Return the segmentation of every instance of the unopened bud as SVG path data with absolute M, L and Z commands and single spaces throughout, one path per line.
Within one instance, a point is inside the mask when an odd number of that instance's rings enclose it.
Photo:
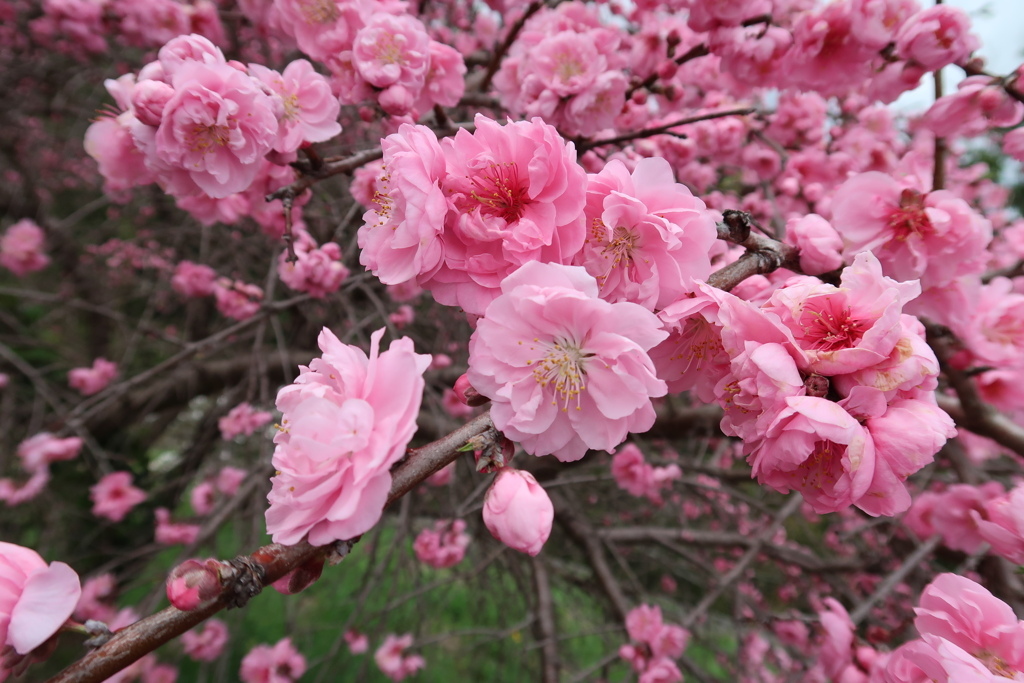
M 486 404 L 490 399 L 478 393 L 470 384 L 466 374 L 462 374 L 456 381 L 453 388 L 457 396 L 462 403 L 469 406 L 474 407 L 480 406 Z
M 222 591 L 220 568 L 224 564 L 214 558 L 202 562 L 191 559 L 184 562 L 173 569 L 168 577 L 166 586 L 168 599 L 174 607 L 185 612 L 195 609 L 201 604 L 219 595 Z

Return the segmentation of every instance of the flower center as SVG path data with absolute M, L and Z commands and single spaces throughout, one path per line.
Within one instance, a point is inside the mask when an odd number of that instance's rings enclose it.
M 577 343 L 567 340 L 556 339 L 549 344 L 542 344 L 546 349 L 546 355 L 538 362 L 530 361 L 526 364 L 533 366 L 533 376 L 542 389 L 551 386 L 557 398 L 561 396 L 563 413 L 567 411 L 570 402 L 575 401 L 577 410 L 581 410 L 581 393 L 585 390 L 586 360 L 594 356 L 583 351 Z M 553 400 L 552 404 L 557 406 L 557 400 Z
M 187 136 L 187 145 L 191 151 L 205 154 L 211 147 L 221 147 L 227 145 L 229 141 L 230 129 L 225 126 L 197 124 L 192 127 Z
M 512 162 L 492 163 L 482 175 L 471 180 L 474 189 L 470 195 L 479 203 L 482 213 L 503 218 L 508 224 L 516 221 L 521 217 L 529 200 L 527 189 L 520 180 L 517 163 Z
M 558 55 L 554 72 L 558 79 L 563 82 L 567 82 L 574 77 L 583 74 L 586 70 L 586 66 L 569 53 L 563 53 Z
M 811 300 L 806 304 L 799 320 L 803 333 L 803 339 L 814 350 L 829 352 L 854 347 L 862 337 L 868 325 L 866 322 L 852 317 L 850 306 L 843 307 L 830 296 L 822 302 Z
M 594 241 L 604 245 L 601 250 L 601 254 L 608 262 L 608 270 L 603 276 L 597 276 L 599 283 L 603 289 L 608 277 L 614 269 L 623 266 L 625 278 L 635 282 L 639 280 L 635 260 L 635 253 L 639 246 L 639 235 L 627 227 L 617 226 L 608 235 L 608 229 L 601 219 L 595 219 L 591 229 L 591 233 Z
M 812 451 L 806 460 L 796 469 L 790 473 L 791 478 L 799 481 L 802 488 L 810 488 L 831 490 L 835 485 L 843 472 L 842 463 L 842 457 L 846 450 L 846 446 L 826 440 L 816 442 Z
M 890 214 L 888 220 L 888 227 L 894 232 L 895 240 L 904 241 L 912 236 L 921 237 L 932 232 L 933 227 L 925 210 L 924 195 L 914 190 L 908 188 L 903 190 L 900 197 L 899 207 Z
M 376 43 L 376 57 L 379 62 L 386 64 L 396 64 L 403 65 L 407 63 L 402 49 L 402 45 L 393 34 L 386 32 L 382 32 L 379 36 Z
M 307 23 L 312 24 L 324 24 L 333 23 L 339 16 L 339 12 L 334 0 L 308 0 L 301 3 L 301 11 Z
M 293 93 L 288 95 L 283 95 L 282 99 L 284 111 L 284 118 L 288 120 L 294 120 L 298 118 L 300 110 L 298 95 Z

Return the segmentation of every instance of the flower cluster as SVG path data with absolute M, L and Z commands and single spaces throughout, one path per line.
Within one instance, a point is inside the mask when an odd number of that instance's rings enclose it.
M 0 499 L 10 506 L 18 505 L 39 495 L 50 481 L 50 464 L 54 462 L 70 460 L 78 456 L 84 441 L 79 437 L 59 438 L 48 432 L 42 432 L 22 441 L 17 448 L 17 454 L 23 468 L 29 475 L 29 479 L 19 486 L 10 478 L 0 478 Z
M 414 674 L 425 666 L 425 659 L 419 655 L 406 655 L 405 650 L 413 644 L 413 637 L 410 633 L 400 636 L 389 634 L 373 656 L 377 665 L 384 674 L 393 681 L 400 681 Z
M 673 481 L 681 478 L 682 472 L 677 464 L 656 467 L 647 463 L 641 450 L 634 444 L 626 444 L 613 457 L 611 466 L 612 474 L 618 486 L 632 495 L 646 498 L 656 505 L 662 505 L 661 491 Z
M 305 673 L 307 666 L 305 658 L 293 645 L 290 638 L 284 638 L 273 646 L 262 644 L 255 647 L 242 659 L 239 677 L 242 683 L 291 683 L 299 678 Z
M 432 528 L 423 529 L 413 543 L 414 552 L 419 560 L 432 567 L 440 569 L 452 567 L 461 562 L 465 555 L 466 549 L 471 539 L 469 535 L 465 533 L 466 525 L 465 521 L 458 519 L 449 521 L 441 520 L 435 523 Z
M 619 655 L 630 663 L 642 683 L 679 683 L 684 678 L 673 660 L 684 653 L 690 634 L 681 626 L 664 623 L 660 608 L 656 606 L 642 605 L 630 611 L 626 618 L 626 628 L 632 643 L 624 645 L 619 649 Z

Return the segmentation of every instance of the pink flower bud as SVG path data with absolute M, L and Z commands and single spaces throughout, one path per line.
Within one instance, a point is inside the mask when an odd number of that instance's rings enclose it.
M 218 569 L 220 562 L 212 558 L 203 562 L 190 559 L 177 566 L 171 571 L 166 584 L 168 598 L 172 605 L 181 611 L 189 611 L 194 609 L 204 602 L 216 596 L 221 592 L 222 586 Z
M 454 385 L 454 390 L 460 401 L 465 404 L 474 407 L 486 404 L 490 399 L 478 393 L 470 384 L 466 374 L 462 374 L 456 381 Z
M 174 95 L 174 90 L 169 84 L 155 80 L 144 80 L 137 83 L 132 93 L 132 105 L 135 111 L 136 118 L 145 125 L 156 127 L 160 125 L 165 105 Z
M 539 553 L 550 534 L 553 520 L 553 506 L 547 494 L 530 473 L 505 467 L 499 474 L 486 495 L 483 516 L 484 523 L 495 538 L 512 548 L 535 556 Z

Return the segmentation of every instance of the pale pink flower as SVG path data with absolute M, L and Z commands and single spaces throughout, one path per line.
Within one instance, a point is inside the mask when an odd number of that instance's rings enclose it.
M 263 297 L 263 290 L 259 286 L 243 282 L 238 280 L 232 281 L 226 278 L 220 278 L 214 283 L 213 291 L 216 301 L 217 310 L 226 316 L 236 320 L 245 320 L 258 313 Z
M 985 518 L 988 502 L 1004 495 L 1005 489 L 997 482 L 989 482 L 980 486 L 957 484 L 940 493 L 927 492 L 917 497 L 904 522 L 922 538 L 926 538 L 935 533 L 940 533 L 946 547 L 966 553 L 975 553 L 985 541 L 980 532 L 978 521 Z
M 268 531 L 277 543 L 292 544 L 309 534 L 309 542 L 316 545 L 352 538 L 367 531 L 379 520 L 391 485 L 390 467 L 402 457 L 415 430 L 424 384 L 422 377 L 431 356 L 415 354 L 411 340 L 404 338 L 392 342 L 389 351 L 378 352 L 383 328 L 371 336 L 371 353 L 369 358 L 357 347 L 344 345 L 325 327 L 318 340 L 323 356 L 300 368 L 299 378 L 278 393 L 277 406 L 283 414 L 282 429 L 275 437 L 274 465 L 277 471 L 269 497 L 270 506 L 266 514 Z
M 1007 559 L 1014 564 L 1024 564 L 1024 486 L 1017 486 L 1005 495 L 984 501 L 984 517 L 976 510 L 969 511 L 977 527 L 979 534 L 991 547 L 991 552 Z
M 437 521 L 432 528 L 425 529 L 419 533 L 413 544 L 413 548 L 419 560 L 432 567 L 440 569 L 452 567 L 461 562 L 465 556 L 466 548 L 471 540 L 469 535 L 465 533 L 466 523 L 462 519 L 449 521 L 441 520 Z
M 853 29 L 861 40 L 870 47 L 880 50 L 886 47 L 892 40 L 894 35 L 908 19 L 920 10 L 917 0 L 854 0 L 852 4 L 853 10 Z
M 672 661 L 685 651 L 690 635 L 688 631 L 680 626 L 664 623 L 660 608 L 656 606 L 640 605 L 629 612 L 626 618 L 627 633 L 634 644 L 628 644 L 621 647 L 619 651 L 620 656 L 630 662 L 635 672 L 641 675 L 641 680 L 656 681 L 682 681 L 681 676 L 677 677 L 679 673 Z
M 204 622 L 201 630 L 192 629 L 181 636 L 181 640 L 184 652 L 189 657 L 195 661 L 211 662 L 217 659 L 222 653 L 229 637 L 227 626 L 223 621 L 213 618 Z
M 80 452 L 83 442 L 80 437 L 73 437 L 59 438 L 48 432 L 41 432 L 19 443 L 17 453 L 24 469 L 29 472 L 36 472 L 48 468 L 50 463 L 74 459 Z
M 94 0 L 45 0 L 41 3 L 43 16 L 28 22 L 33 38 L 45 46 L 67 54 L 84 57 L 86 53 L 103 53 L 109 48 L 105 38 L 104 17 L 105 3 Z
M 394 325 L 397 329 L 401 329 L 415 320 L 415 310 L 407 304 L 403 304 L 395 311 L 388 315 L 389 322 Z
M 197 515 L 207 515 L 214 509 L 216 501 L 216 490 L 213 482 L 205 481 L 198 484 L 193 488 L 189 498 L 191 507 Z
M 543 488 L 530 473 L 506 467 L 500 470 L 494 482 L 485 496 L 483 515 L 485 524 L 494 537 L 509 547 L 534 556 L 539 553 L 550 534 L 554 515 L 553 505 Z
M 335 292 L 348 277 L 349 271 L 341 261 L 342 256 L 340 247 L 332 241 L 318 247 L 313 239 L 306 233 L 301 233 L 294 246 L 296 261 L 291 261 L 287 250 L 283 251 L 279 257 L 278 273 L 283 283 L 293 290 L 307 293 L 314 298 L 323 298 L 328 294 Z
M 345 640 L 348 645 L 350 653 L 354 655 L 362 654 L 368 651 L 369 647 L 369 640 L 367 636 L 354 630 L 350 629 L 343 634 Z
M 842 239 L 836 230 L 823 218 L 815 213 L 804 216 L 791 218 L 786 225 L 785 242 L 799 249 L 800 268 L 806 275 L 818 275 L 838 269 L 843 263 L 841 252 L 843 248 Z
M 111 381 L 117 376 L 118 369 L 116 364 L 103 358 L 97 358 L 91 367 L 81 367 L 70 370 L 68 374 L 69 386 L 84 396 L 88 396 L 98 393 L 108 386 Z
M 1016 128 L 1005 133 L 1003 137 L 1003 151 L 1008 155 L 1019 161 L 1024 161 L 1024 128 Z
M 841 603 L 830 597 L 826 597 L 824 601 L 825 609 L 818 612 L 818 617 L 824 632 L 819 651 L 818 658 L 830 680 L 849 680 L 838 676 L 853 662 L 854 647 L 854 625 L 848 613 Z
M 44 251 L 44 232 L 32 219 L 23 219 L 9 227 L 0 239 L 0 265 L 8 269 L 19 277 L 43 269 L 49 264 L 50 260 Z
M 880 172 L 868 172 L 850 178 L 837 190 L 832 202 L 832 223 L 845 242 L 844 257 L 870 250 L 877 256 L 886 275 L 900 281 L 920 278 L 922 288 L 945 285 L 962 275 L 980 272 L 989 258 L 985 249 L 992 236 L 991 222 L 976 213 L 964 200 L 945 189 L 924 194 L 913 189 L 903 187 L 896 180 Z
M 178 36 L 189 33 L 191 29 L 191 23 L 187 6 L 174 0 L 147 0 L 143 2 L 135 0 L 111 0 L 111 10 L 118 18 L 119 37 L 127 44 L 139 47 L 157 47 Z
M 290 638 L 284 638 L 272 647 L 267 645 L 259 645 L 250 650 L 242 660 L 239 676 L 243 683 L 291 683 L 299 678 L 305 673 L 307 666 L 305 658 L 292 644 Z
M 400 681 L 422 669 L 425 665 L 425 661 L 420 655 L 404 655 L 405 650 L 412 645 L 413 637 L 410 633 L 400 636 L 389 634 L 374 655 L 374 660 L 381 671 L 393 681 Z
M 978 288 L 977 297 L 971 303 L 970 319 L 965 328 L 958 330 L 959 336 L 973 356 L 982 364 L 1000 367 L 1020 365 L 1024 356 L 1024 294 L 1015 292 L 1013 282 L 1006 278 L 998 277 Z
M 581 268 L 532 261 L 505 279 L 501 285 L 502 295 L 491 304 L 470 340 L 469 382 L 478 392 L 492 400 L 491 416 L 497 428 L 533 455 L 553 454 L 563 462 L 582 459 L 588 448 L 612 451 L 631 432 L 640 433 L 650 429 L 655 417 L 651 399 L 666 394 L 666 384 L 657 377 L 647 351 L 667 336 L 655 315 L 633 303 L 611 303 L 598 298 L 598 283 Z
M 895 50 L 897 57 L 914 62 L 927 70 L 936 70 L 950 64 L 961 63 L 980 45 L 979 40 L 970 32 L 970 21 L 963 9 L 946 5 L 936 5 L 927 8 L 911 16 L 901 27 L 895 38 Z
M 223 439 L 230 440 L 241 434 L 249 436 L 272 419 L 272 413 L 265 411 L 256 411 L 247 401 L 237 405 L 223 417 L 219 419 L 218 426 Z
M 1024 105 L 1010 97 L 997 80 L 986 76 L 974 76 L 965 79 L 958 84 L 957 92 L 942 97 L 936 101 L 923 117 L 923 125 L 939 137 L 950 137 L 954 135 L 969 136 L 980 135 L 991 127 L 1012 127 L 1019 123 L 1024 112 Z
M 305 53 L 315 60 L 325 62 L 344 50 L 350 49 L 355 31 L 364 24 L 369 12 L 369 6 L 337 0 L 279 0 L 273 5 L 282 29 L 295 39 L 295 44 L 299 45 Z
M 248 76 L 229 65 L 185 61 L 173 74 L 171 84 L 176 92 L 164 108 L 162 120 L 155 136 L 155 153 L 161 163 L 186 172 L 194 183 L 210 197 L 221 198 L 246 189 L 254 181 L 264 155 L 272 149 L 278 135 L 278 123 L 273 100 Z
M 238 488 L 248 475 L 247 471 L 237 468 L 229 466 L 225 466 L 218 474 L 216 480 L 216 486 L 219 491 L 226 496 L 230 497 L 235 495 Z
M 586 173 L 576 162 L 575 146 L 564 141 L 553 127 L 538 119 L 509 123 L 503 126 L 479 114 L 475 119 L 476 130 L 472 134 L 462 128 L 455 136 L 442 141 L 447 173 L 441 186 L 451 208 L 444 236 L 444 259 L 442 267 L 428 280 L 421 277 L 419 281 L 440 303 L 459 306 L 471 315 L 482 315 L 490 302 L 498 296 L 501 280 L 528 262 L 569 263 L 582 246 L 585 235 L 583 210 L 586 199 Z
M 166 508 L 160 507 L 155 510 L 156 525 L 154 534 L 154 538 L 157 543 L 163 545 L 190 545 L 194 543 L 199 534 L 201 529 L 200 525 L 175 522 L 171 521 L 170 511 Z
M 17 654 L 26 655 L 49 639 L 73 613 L 82 592 L 77 573 L 65 563 L 55 562 L 48 564 L 32 549 L 0 541 L 0 574 L 4 581 L 4 589 L 0 594 L 0 643 L 4 648 L 12 647 Z
M 804 89 L 813 89 L 824 95 L 846 94 L 855 84 L 865 81 L 872 71 L 872 58 L 877 54 L 877 50 L 864 43 L 854 29 L 852 3 L 830 3 L 812 9 L 799 15 L 792 27 L 793 44 L 782 60 L 780 75 L 785 84 Z
M 181 295 L 187 297 L 205 297 L 213 294 L 217 277 L 215 271 L 208 266 L 194 263 L 190 261 L 184 260 L 176 265 L 171 281 L 172 288 Z
M 396 285 L 419 278 L 429 279 L 441 265 L 443 254 L 442 234 L 448 206 L 440 185 L 447 173 L 443 152 L 434 132 L 426 127 L 403 124 L 397 133 L 387 136 L 381 143 L 384 156 L 384 170 L 372 199 L 379 208 L 368 210 L 363 216 L 364 224 L 359 230 L 360 263 L 370 270 L 385 284 Z
M 682 674 L 674 662 L 670 659 L 666 657 L 661 657 L 652 660 L 647 666 L 646 670 L 638 676 L 638 683 L 680 683 L 684 680 Z
M 467 69 L 462 56 L 456 49 L 432 39 L 429 46 L 429 67 L 422 87 L 413 109 L 418 112 L 424 112 L 436 105 L 447 107 L 457 106 L 465 91 L 465 74 Z
M 423 85 L 429 66 L 430 40 L 421 21 L 410 15 L 395 15 L 377 12 L 355 36 L 352 48 L 352 61 L 359 75 L 374 87 L 384 89 L 397 85 L 417 93 Z
M 706 280 L 711 271 L 709 250 L 717 238 L 715 225 L 704 204 L 683 185 L 676 182 L 668 162 L 660 158 L 645 158 L 638 162 L 631 174 L 619 160 L 610 161 L 599 174 L 589 176 L 585 214 L 588 233 L 582 250 L 574 262 L 585 267 L 598 281 L 602 298 L 613 302 L 631 301 L 651 310 L 660 309 L 677 300 L 688 290 L 689 279 Z
M 316 72 L 308 60 L 294 60 L 280 74 L 259 64 L 250 64 L 248 68 L 251 75 L 265 85 L 280 99 L 284 114 L 280 117 L 277 139 L 274 145 L 275 151 L 284 153 L 297 151 L 304 142 L 322 142 L 330 139 L 341 133 L 341 127 L 337 120 L 340 110 L 340 103 L 331 91 L 329 80 Z
M 131 473 L 122 471 L 107 474 L 96 484 L 90 488 L 90 498 L 94 504 L 92 510 L 94 515 L 108 519 L 114 522 L 121 522 L 129 511 L 147 498 L 146 493 L 133 485 L 133 478 Z
M 689 7 L 689 15 L 687 21 L 690 28 L 698 32 L 705 32 L 724 26 L 736 26 L 744 21 L 771 12 L 772 4 L 769 0 L 722 0 L 712 3 L 707 3 L 700 0 L 687 0 L 684 4 Z
M 643 454 L 635 444 L 630 443 L 622 447 L 612 459 L 611 470 L 618 486 L 635 496 L 646 497 L 655 505 L 662 505 L 661 489 L 682 476 L 680 468 L 674 464 L 662 467 L 655 467 L 646 462 Z

